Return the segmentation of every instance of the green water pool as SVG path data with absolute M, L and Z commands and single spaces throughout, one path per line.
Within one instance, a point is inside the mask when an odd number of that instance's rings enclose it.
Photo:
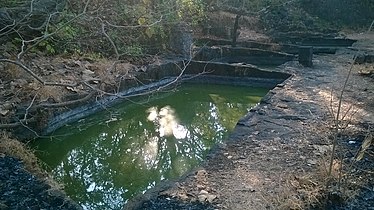
M 213 145 L 223 141 L 234 128 L 237 121 L 262 99 L 269 89 L 234 86 L 203 84 L 184 84 L 173 90 L 158 93 L 151 96 L 127 101 L 72 124 L 67 125 L 53 133 L 50 137 L 38 139 L 32 143 L 33 148 L 37 150 L 36 154 L 45 164 L 47 170 L 51 172 L 53 178 L 63 185 L 67 195 L 77 202 L 85 209 L 121 209 L 129 199 L 150 189 L 162 180 L 177 178 L 198 165 L 203 159 Z

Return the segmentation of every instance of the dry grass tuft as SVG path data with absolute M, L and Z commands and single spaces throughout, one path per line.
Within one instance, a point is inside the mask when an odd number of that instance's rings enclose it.
M 323 183 L 318 182 L 317 177 L 313 177 L 304 173 L 299 175 L 292 175 L 290 174 L 286 181 L 278 190 L 277 195 L 263 200 L 270 201 L 272 208 L 269 209 L 283 210 L 290 209 L 294 210 L 313 209 L 317 209 L 323 205 L 321 201 L 323 197 Z
M 328 181 L 328 179 L 338 180 L 340 175 L 340 172 L 342 165 L 341 161 L 337 159 L 334 159 L 333 162 L 331 173 L 329 176 L 329 161 L 327 156 L 323 156 L 319 161 L 318 168 L 318 170 L 317 177 L 318 175 L 321 180 L 321 181 L 326 182 Z
M 374 75 L 374 65 L 371 63 L 365 63 L 363 64 L 356 64 L 353 66 L 354 70 L 360 74 L 361 75 L 365 76 L 369 76 Z
M 300 210 L 305 209 L 305 203 L 297 196 L 293 190 L 294 189 L 283 189 L 282 192 L 282 194 L 280 194 L 274 199 L 273 200 L 273 205 L 274 205 L 272 209 L 283 210 L 290 210 L 288 209 L 296 210 Z
M 24 77 L 24 71 L 18 66 L 14 64 L 9 63 L 5 63 L 7 64 L 4 64 L 3 77 L 9 79 L 9 80 L 18 79 Z
M 40 168 L 38 159 L 34 154 L 31 149 L 30 149 L 23 143 L 17 140 L 10 138 L 8 134 L 6 133 L 0 133 L 0 156 L 9 156 L 14 157 L 20 159 L 23 163 L 26 169 L 27 170 L 31 173 L 41 178 L 44 178 L 48 175 Z
M 17 158 L 21 160 L 24 165 L 25 169 L 32 174 L 36 176 L 49 186 L 49 193 L 55 193 L 64 194 L 63 190 L 64 186 L 58 183 L 45 171 L 41 168 L 41 164 L 39 160 L 35 155 L 31 149 L 25 144 L 19 141 L 9 137 L 8 133 L 2 132 L 4 133 L 0 133 L 0 158 L 5 156 L 9 156 Z M 1 210 L 1 205 L 0 208 Z
M 321 206 L 321 193 L 323 189 L 323 185 L 317 182 L 316 178 L 308 175 L 301 176 L 296 176 L 290 177 L 287 184 L 288 186 L 289 192 L 284 192 L 283 195 L 287 195 L 288 198 L 284 200 L 286 201 L 280 207 L 280 209 L 308 209 L 317 207 Z
M 52 99 L 55 101 L 53 102 L 61 102 L 63 101 L 63 97 L 67 94 L 67 92 L 66 88 L 53 86 L 42 86 L 38 91 L 39 96 L 40 94 L 40 100 L 42 101 L 46 101 Z
M 327 202 L 330 198 L 331 195 L 335 195 L 338 191 L 339 178 L 342 165 L 339 160 L 334 160 L 332 174 L 328 176 L 329 159 L 327 155 L 322 155 L 318 161 L 318 168 L 316 168 L 314 172 L 305 172 L 297 175 L 291 174 L 287 180 L 285 185 L 281 188 L 281 193 L 278 193 L 277 197 L 271 201 L 277 209 L 322 209 L 326 208 Z M 358 194 L 354 190 L 345 190 L 344 193 L 339 193 L 338 195 L 339 199 L 342 199 L 342 202 L 336 204 L 341 204 L 343 201 L 351 199 Z M 344 183 L 346 188 L 347 189 L 351 188 L 347 186 L 352 183 Z M 327 189 L 327 183 L 331 183 Z

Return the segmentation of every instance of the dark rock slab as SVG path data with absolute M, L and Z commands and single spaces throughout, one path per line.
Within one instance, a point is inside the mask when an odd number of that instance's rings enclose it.
M 323 38 L 332 39 L 338 36 L 339 35 L 338 33 L 334 31 L 331 33 L 324 33 L 305 31 L 293 31 L 291 32 L 278 32 L 271 34 L 270 35 L 275 42 L 282 43 L 293 44 L 300 43 L 305 39 L 310 39 L 308 38 L 314 39 Z
M 269 51 L 281 52 L 291 54 L 298 54 L 299 52 L 300 45 L 294 44 L 288 44 L 270 43 L 266 43 L 254 41 L 241 41 L 236 44 L 238 47 L 249 48 L 259 49 Z M 231 40 L 219 39 L 204 38 L 196 40 L 195 41 L 196 45 L 199 46 L 211 47 L 226 46 L 231 46 L 232 42 Z M 323 46 L 314 46 L 313 49 L 313 53 L 316 54 L 335 54 L 338 48 L 339 47 Z M 216 53 L 218 57 L 219 53 L 218 54 Z
M 374 52 L 372 53 L 363 53 L 357 56 L 356 60 L 355 61 L 356 64 L 372 63 L 374 63 Z
M 357 41 L 357 40 L 350 39 L 344 38 L 333 38 L 315 37 L 309 37 L 301 40 L 301 45 L 304 46 L 314 46 L 337 47 L 348 47 L 353 46 L 351 45 Z
M 305 32 L 298 32 L 300 33 L 293 32 L 288 33 L 278 33 L 272 35 L 274 41 L 284 44 L 307 46 L 317 47 L 321 48 L 316 51 L 321 50 L 327 51 L 336 48 L 345 47 L 349 47 L 358 40 L 343 38 L 338 38 L 338 33 L 325 34 L 321 33 Z
M 26 171 L 21 161 L 12 157 L 4 156 L 6 157 L 0 157 L 0 209 L 71 209 L 73 210 L 82 208 L 57 189 L 53 189 L 52 187 Z
M 199 210 L 212 210 L 216 209 L 211 204 L 207 203 L 202 203 L 197 201 L 193 202 L 185 202 L 172 198 L 165 196 L 160 196 L 153 199 L 147 200 L 140 204 L 138 207 L 134 208 L 134 210 L 152 210 L 167 209 L 171 210 L 178 209 Z
M 237 44 L 238 47 L 255 48 L 266 50 L 272 50 L 276 51 L 280 45 L 281 44 L 273 43 L 268 43 L 256 41 L 238 41 Z M 232 45 L 232 40 L 226 39 L 203 38 L 202 38 L 198 38 L 200 39 L 195 39 L 194 42 L 196 46 L 210 46 L 208 47 L 217 46 L 227 46 Z
M 206 74 L 220 76 L 238 77 L 257 78 L 261 78 L 276 79 L 284 81 L 286 79 L 290 76 L 290 74 L 274 71 L 263 70 L 255 66 L 251 65 L 239 65 L 227 64 L 212 62 L 196 61 L 192 61 L 188 67 L 185 71 L 186 74 L 194 74 L 194 75 L 203 73 Z
M 312 64 L 313 52 L 313 47 L 300 47 L 299 50 L 299 58 L 298 56 L 299 63 L 306 67 L 312 67 L 313 63 Z
M 178 23 L 180 24 L 173 25 L 172 28 L 172 32 L 170 36 L 170 40 L 169 42 L 170 46 L 173 50 L 175 53 L 179 54 L 188 59 L 190 56 L 190 50 L 192 43 L 192 31 L 187 24 L 183 23 Z
M 277 66 L 289 61 L 294 60 L 295 56 L 291 54 L 274 51 L 250 48 L 240 47 L 230 47 L 225 46 L 221 47 L 204 47 L 198 50 L 198 52 L 195 57 L 195 60 L 202 61 L 211 61 L 225 63 L 245 63 L 247 64 Z

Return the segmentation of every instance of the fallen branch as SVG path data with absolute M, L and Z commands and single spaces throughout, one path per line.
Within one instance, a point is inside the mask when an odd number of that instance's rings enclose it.
M 28 119 L 27 118 L 27 114 L 28 116 L 29 111 L 33 104 L 38 94 L 36 94 L 33 98 L 30 104 L 26 109 L 24 117 L 24 120 Z
M 41 104 L 34 106 L 31 110 L 32 105 L 34 102 L 35 96 L 34 98 L 30 105 L 27 107 L 25 117 L 24 115 L 24 119 L 20 120 L 17 122 L 10 123 L 4 124 L 0 124 L 0 129 L 9 129 L 21 126 L 25 126 L 27 124 L 32 122 L 36 122 L 36 119 L 33 117 L 26 119 L 28 112 L 38 110 L 36 109 L 45 108 L 57 108 L 82 103 L 89 100 L 90 99 L 96 94 L 96 92 L 92 92 L 88 94 L 83 98 L 59 103 L 47 104 Z
M 116 60 L 118 60 L 120 56 L 116 45 L 109 35 L 106 33 L 105 29 L 105 25 L 103 22 L 101 26 L 102 32 L 107 39 L 108 39 L 112 46 L 116 55 Z
M 95 92 L 91 92 L 84 97 L 80 99 L 63 102 L 57 103 L 46 103 L 37 105 L 34 109 L 43 108 L 57 108 L 61 107 L 68 106 L 76 104 L 82 103 L 89 100 L 90 99 L 97 93 Z
M 4 124 L 0 124 L 0 129 L 9 129 L 25 125 L 26 124 L 33 122 L 36 122 L 36 120 L 33 116 L 32 118 L 28 119 L 19 120 L 18 122 L 8 123 Z
M 16 60 L 6 59 L 0 59 L 0 63 L 1 62 L 11 63 L 20 67 L 33 77 L 35 79 L 42 84 L 46 86 L 56 86 L 71 87 L 75 87 L 79 85 L 76 83 L 71 84 L 67 83 L 61 83 L 55 82 L 45 81 L 40 77 L 36 74 L 28 67 L 21 62 Z
M 140 93 L 133 94 L 130 96 L 121 96 L 118 92 L 114 93 L 110 93 L 94 87 L 86 82 L 83 82 L 84 85 L 89 88 L 103 95 L 112 96 L 124 99 L 129 100 L 129 97 L 133 97 L 140 96 L 148 95 L 162 90 L 165 89 L 179 81 L 192 60 L 192 56 L 191 59 L 187 60 L 188 61 L 183 62 L 183 66 L 180 66 L 176 64 L 180 72 L 174 79 L 166 84 L 154 89 Z M 210 72 L 206 71 L 206 68 L 209 63 L 207 63 L 204 68 L 204 70 L 200 73 L 192 76 L 186 79 L 186 80 L 191 79 Z M 136 81 L 137 81 L 144 85 L 143 83 L 136 78 L 135 77 Z

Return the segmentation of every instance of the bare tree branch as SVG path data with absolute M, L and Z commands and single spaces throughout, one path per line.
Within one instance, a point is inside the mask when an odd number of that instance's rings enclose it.
M 53 104 L 48 103 L 40 104 L 36 106 L 36 110 L 38 108 L 44 107 L 42 108 L 56 108 L 68 106 L 76 104 L 82 103 L 89 100 L 90 99 L 94 96 L 95 96 L 96 92 L 91 92 L 84 97 L 76 100 L 69 101 L 58 103 L 51 103 Z
M 30 104 L 26 109 L 25 111 L 24 120 L 28 119 L 27 118 L 28 113 L 34 102 L 38 94 L 35 94 L 35 95 L 32 100 Z
M 17 121 L 19 122 L 10 123 L 0 124 L 0 129 L 9 129 L 18 127 L 24 125 L 25 123 L 28 124 L 26 123 L 36 122 L 36 119 L 34 118 L 29 118 L 31 119 L 21 120 Z
M 2 34 L 0 34 L 0 37 L 8 34 L 15 30 L 16 27 L 22 24 L 24 20 L 25 20 L 29 17 L 30 17 L 33 11 L 33 8 L 34 0 L 31 0 L 30 5 L 30 9 L 29 13 L 23 16 L 22 19 L 17 22 L 15 21 L 17 20 L 13 20 L 13 24 L 14 23 L 12 28 L 11 28 L 7 31 L 6 31 Z M 9 27 L 11 27 L 10 25 Z
M 0 62 L 5 62 L 14 64 L 20 67 L 28 73 L 34 78 L 42 84 L 46 86 L 56 86 L 71 87 L 75 87 L 79 84 L 74 83 L 74 84 L 65 83 L 61 83 L 45 81 L 31 70 L 31 69 L 26 66 L 21 62 L 9 59 L 0 59 Z
M 107 39 L 108 39 L 112 46 L 116 55 L 116 59 L 118 60 L 120 56 L 116 45 L 109 35 L 106 33 L 105 28 L 105 24 L 102 22 L 101 26 L 102 32 Z
M 22 63 L 18 61 L 7 59 L 0 59 L 0 62 L 5 62 L 14 64 L 22 68 L 23 69 L 38 81 L 43 84 L 45 83 L 44 80 L 37 75 L 30 69 Z
M 35 47 L 37 46 L 43 41 L 54 35 L 64 28 L 64 27 L 68 25 L 82 16 L 86 14 L 86 12 L 84 11 L 75 17 L 66 22 L 54 31 L 51 33 L 46 32 L 43 36 L 37 37 L 32 40 L 24 41 L 23 39 L 23 44 L 26 43 L 28 43 L 35 42 L 35 43 L 28 47 L 26 48 L 28 49 L 23 50 L 23 47 L 22 50 L 18 55 L 18 59 L 19 59 L 25 54 Z

